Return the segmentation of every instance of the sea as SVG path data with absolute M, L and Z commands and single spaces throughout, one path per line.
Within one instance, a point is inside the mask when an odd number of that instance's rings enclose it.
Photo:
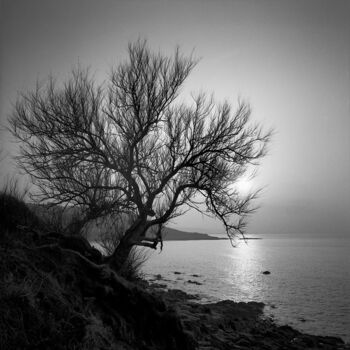
M 227 240 L 165 241 L 162 252 L 155 251 L 149 255 L 142 268 L 145 278 L 165 285 L 169 288 L 180 289 L 186 292 L 199 295 L 201 302 L 208 303 L 226 299 L 238 302 L 259 301 L 265 303 L 265 315 L 273 318 L 278 325 L 288 324 L 301 331 L 317 335 L 340 336 L 345 342 L 350 342 L 350 237 L 314 237 L 286 235 L 267 235 L 258 240 L 237 241 L 235 247 Z M 264 273 L 269 270 L 270 274 Z

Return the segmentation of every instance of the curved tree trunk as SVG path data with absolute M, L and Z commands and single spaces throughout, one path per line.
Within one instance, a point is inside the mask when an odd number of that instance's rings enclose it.
M 115 272 L 121 271 L 127 260 L 131 250 L 133 246 L 133 244 L 128 243 L 127 240 L 122 239 L 117 247 L 114 251 L 112 255 L 108 258 L 108 264 Z
M 107 260 L 110 267 L 115 271 L 120 272 L 126 263 L 132 248 L 132 247 L 142 240 L 140 239 L 144 233 L 145 229 L 145 223 L 142 219 L 136 222 L 126 231 L 119 244 L 113 253 Z

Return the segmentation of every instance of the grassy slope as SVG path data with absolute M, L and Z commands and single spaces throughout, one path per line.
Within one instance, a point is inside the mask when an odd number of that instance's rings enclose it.
M 148 349 L 193 349 L 193 342 L 183 329 L 179 320 L 172 310 L 160 300 L 145 292 L 134 284 L 126 281 L 100 262 L 102 258 L 84 239 L 65 237 L 58 233 L 49 232 L 45 226 L 19 199 L 0 194 L 0 322 L 0 349 Z

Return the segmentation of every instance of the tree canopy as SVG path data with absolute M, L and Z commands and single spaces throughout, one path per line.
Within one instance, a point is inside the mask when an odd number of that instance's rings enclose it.
M 163 225 L 189 208 L 207 212 L 222 221 L 230 238 L 244 233 L 246 216 L 253 210 L 251 203 L 256 196 L 256 192 L 243 196 L 233 186 L 250 166 L 255 166 L 266 153 L 266 149 L 271 133 L 263 131 L 260 125 L 250 123 L 250 105 L 241 102 L 235 111 L 228 102 L 218 103 L 204 94 L 197 95 L 188 103 L 182 102 L 179 95 L 182 86 L 198 61 L 191 56 L 185 57 L 177 48 L 172 56 L 152 52 L 145 41 L 138 41 L 128 46 L 128 59 L 112 69 L 107 82 L 97 85 L 88 71 L 81 68 L 74 70 L 70 79 L 63 84 L 57 84 L 51 77 L 45 85 L 20 96 L 10 119 L 10 130 L 20 142 L 20 165 L 32 178 L 39 190 L 36 194 L 43 200 L 52 203 L 79 207 L 82 212 L 79 229 L 88 221 L 113 215 L 119 217 L 126 216 L 133 218 L 120 234 L 119 244 L 109 260 L 116 269 L 121 268 L 133 245 L 141 245 L 155 248 L 162 239 L 161 233 Z

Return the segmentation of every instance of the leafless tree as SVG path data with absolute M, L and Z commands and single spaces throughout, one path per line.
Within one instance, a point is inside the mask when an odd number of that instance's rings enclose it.
M 177 48 L 171 57 L 151 52 L 146 42 L 139 41 L 128 46 L 128 59 L 113 69 L 107 83 L 97 86 L 88 72 L 81 69 L 74 70 L 70 80 L 59 88 L 52 78 L 43 86 L 19 98 L 10 121 L 10 129 L 21 143 L 20 165 L 33 179 L 39 188 L 41 199 L 53 203 L 79 207 L 83 214 L 78 230 L 89 220 L 114 215 L 127 215 L 133 218 L 132 222 L 121 234 L 118 246 L 109 258 L 110 265 L 118 271 L 124 263 L 134 245 L 156 248 L 162 241 L 162 226 L 189 208 L 205 211 L 220 219 L 231 239 L 244 232 L 246 216 L 252 211 L 251 202 L 255 197 L 256 192 L 242 197 L 233 185 L 244 174 L 248 167 L 256 165 L 259 159 L 264 156 L 271 133 L 262 131 L 261 126 L 250 123 L 250 107 L 242 102 L 234 112 L 228 102 L 220 104 L 202 94 L 192 98 L 192 103 L 179 102 L 180 89 L 197 62 L 192 56 L 184 57 Z

